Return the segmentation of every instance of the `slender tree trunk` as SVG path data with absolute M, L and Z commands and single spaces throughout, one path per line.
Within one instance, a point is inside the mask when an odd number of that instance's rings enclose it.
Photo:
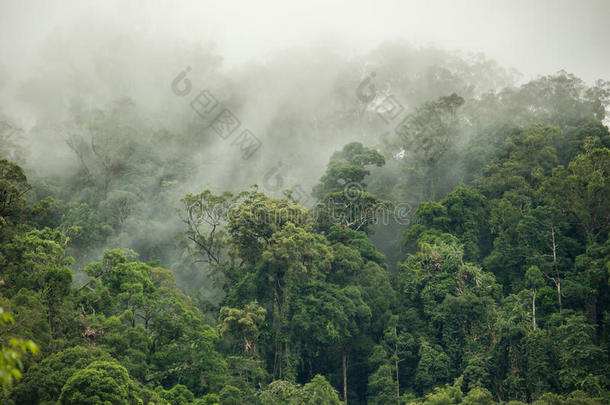
M 399 376 L 398 359 L 396 359 L 395 362 L 396 383 L 397 405 L 400 405 L 400 393 Z
M 558 297 L 559 312 L 561 313 L 562 311 L 561 290 L 561 285 L 559 281 L 559 279 L 556 283 L 556 285 Z
M 556 286 L 558 297 L 559 312 L 562 313 L 561 291 L 561 287 L 560 278 L 557 265 L 557 253 L 556 255 L 557 247 L 555 237 L 554 227 L 551 225 L 552 246 L 553 260 L 553 264 L 555 272 L 555 277 L 556 277 L 554 281 Z
M 289 341 L 284 344 L 285 350 L 285 359 L 284 372 L 283 372 L 285 379 L 287 375 L 289 380 L 293 380 L 295 379 L 295 375 L 292 364 L 291 351 L 290 345 Z
M 397 343 L 398 337 L 397 327 L 395 323 L 394 328 L 394 332 L 396 339 L 394 347 L 395 368 L 396 382 L 396 392 L 397 398 L 396 396 L 397 405 L 400 405 L 400 395 L 399 374 L 399 364 L 398 347 Z
M 347 357 L 345 353 L 344 352 L 342 358 L 343 378 L 343 388 L 344 404 L 347 405 Z
M 274 365 L 273 377 L 275 380 L 276 376 L 280 379 L 282 379 L 282 359 L 283 349 L 281 339 L 281 308 L 280 304 L 281 296 L 281 289 L 276 284 L 275 288 L 275 292 L 273 312 L 273 336 L 275 344 Z

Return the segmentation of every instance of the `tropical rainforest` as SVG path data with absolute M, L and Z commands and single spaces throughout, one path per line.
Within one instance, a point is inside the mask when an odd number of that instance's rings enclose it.
M 65 79 L 54 54 L 70 51 L 58 40 L 40 60 L 41 73 L 19 84 L 19 103 L 30 106 L 28 119 L 0 104 L 0 403 L 9 405 L 60 404 L 268 405 L 509 404 L 601 404 L 610 402 L 610 138 L 607 113 L 610 102 L 610 82 L 588 83 L 563 70 L 527 81 L 485 57 L 391 42 L 362 55 L 343 56 L 326 47 L 293 50 L 241 69 L 225 70 L 215 50 L 201 47 L 164 52 L 155 47 L 137 53 L 143 64 L 127 67 L 134 43 L 109 41 L 117 56 L 104 64 L 89 48 L 91 62 Z M 221 104 L 260 144 L 254 149 L 202 111 L 202 95 Z M 130 85 L 136 74 L 155 84 L 144 93 Z

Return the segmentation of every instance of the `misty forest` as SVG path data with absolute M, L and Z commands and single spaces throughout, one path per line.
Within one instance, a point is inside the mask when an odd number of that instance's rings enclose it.
M 337 44 L 321 42 L 293 46 L 241 64 L 225 66 L 222 49 L 202 40 L 189 43 L 158 41 L 141 32 L 92 31 L 88 35 L 53 34 L 37 51 L 28 74 L 0 66 L 0 403 L 9 405 L 48 404 L 281 405 L 610 404 L 610 81 L 585 80 L 565 69 L 527 77 L 483 54 L 389 39 L 361 52 L 349 52 Z

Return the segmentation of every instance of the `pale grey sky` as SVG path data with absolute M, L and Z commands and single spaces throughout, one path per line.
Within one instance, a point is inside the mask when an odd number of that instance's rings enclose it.
M 218 53 L 224 57 L 226 65 L 231 67 L 253 58 L 261 58 L 276 50 L 319 41 L 329 41 L 342 44 L 355 52 L 367 51 L 384 40 L 403 39 L 418 44 L 433 44 L 444 48 L 484 53 L 506 67 L 515 67 L 528 78 L 565 69 L 590 82 L 598 78 L 610 79 L 610 47 L 607 43 L 610 37 L 610 0 L 434 0 L 430 1 L 392 0 L 357 1 L 338 0 L 202 1 L 142 1 L 100 1 L 84 0 L 54 1 L 0 0 L 0 65 L 9 70 L 27 68 L 43 43 L 57 34 L 76 35 L 90 25 L 103 25 L 110 33 L 114 30 L 134 30 L 154 40 L 175 42 L 188 41 L 214 42 Z

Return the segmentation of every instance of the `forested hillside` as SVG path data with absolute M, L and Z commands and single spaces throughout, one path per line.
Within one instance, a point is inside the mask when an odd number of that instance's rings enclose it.
M 601 80 L 591 85 L 564 71 L 523 82 L 488 59 L 393 43 L 349 60 L 331 54 L 314 60 L 307 49 L 227 73 L 210 50 L 193 51 L 191 60 L 163 72 L 158 106 L 119 85 L 101 66 L 94 80 L 106 80 L 109 95 L 42 86 L 39 78 L 24 84 L 22 102 L 49 110 L 35 113 L 35 124 L 26 126 L 0 106 L 0 375 L 2 404 L 330 405 L 447 404 L 601 404 L 610 402 L 610 140 L 606 114 L 610 99 L 610 84 Z M 205 86 L 202 76 L 212 84 L 211 93 L 245 125 L 265 129 L 257 134 L 262 146 L 250 154 L 232 138 L 224 139 L 191 102 Z M 41 97 L 27 97 L 37 87 Z

